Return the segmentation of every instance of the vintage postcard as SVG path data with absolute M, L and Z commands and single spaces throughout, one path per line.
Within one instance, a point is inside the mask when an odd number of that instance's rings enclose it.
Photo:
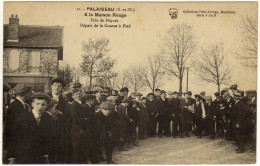
M 102 2 L 52 2 L 48 1 L 28 2 L 4 2 L 3 11 L 3 146 L 3 164 L 180 164 L 256 164 L 257 62 L 258 44 L 258 2 L 112 2 L 108 1 Z

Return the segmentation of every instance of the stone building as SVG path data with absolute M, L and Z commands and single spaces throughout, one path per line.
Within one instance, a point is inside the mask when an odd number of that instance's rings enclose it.
M 3 71 L 4 81 L 8 83 L 13 87 L 19 83 L 28 84 L 33 87 L 33 91 L 46 91 L 48 87 L 49 82 L 51 78 L 57 76 L 57 72 L 59 60 L 63 60 L 63 27 L 59 26 L 39 26 L 23 25 L 19 25 L 19 19 L 17 15 L 16 16 L 12 15 L 9 19 L 9 24 L 4 25 L 4 44 L 3 53 Z

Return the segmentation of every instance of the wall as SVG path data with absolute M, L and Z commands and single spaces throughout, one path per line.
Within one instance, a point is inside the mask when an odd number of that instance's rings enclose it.
M 57 53 L 57 49 L 35 49 L 19 48 L 4 48 L 3 61 L 3 72 L 6 73 L 13 73 L 20 74 L 18 73 L 24 74 L 29 72 L 28 64 L 29 62 L 28 58 L 29 56 L 30 51 L 36 50 L 38 51 L 40 50 L 41 52 L 41 72 L 42 74 L 46 74 L 50 76 L 56 75 L 57 74 L 58 60 Z M 15 70 L 10 69 L 9 67 L 10 51 L 14 49 L 17 50 L 18 50 L 20 54 L 20 59 L 19 68 Z

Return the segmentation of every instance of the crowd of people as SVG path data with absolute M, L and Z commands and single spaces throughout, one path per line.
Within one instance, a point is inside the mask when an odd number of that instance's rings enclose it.
M 220 92 L 215 93 L 215 100 L 203 91 L 199 94 L 195 94 L 193 99 L 191 91 L 181 93 L 156 89 L 154 93 L 150 93 L 145 96 L 139 92 L 132 92 L 130 95 L 127 87 L 122 88 L 119 92 L 113 89 L 107 90 L 100 87 L 96 87 L 88 91 L 82 92 L 80 83 L 74 83 L 69 92 L 62 92 L 65 85 L 63 80 L 56 78 L 51 81 L 51 92 L 47 94 L 42 92 L 33 92 L 30 86 L 19 84 L 14 88 L 16 95 L 14 99 L 9 103 L 5 105 L 4 112 L 4 120 L 3 159 L 5 163 L 14 164 L 85 164 L 89 163 L 96 164 L 103 162 L 110 164 L 116 163 L 112 160 L 114 150 L 125 151 L 139 145 L 138 140 L 146 139 L 152 137 L 169 137 L 178 138 L 189 137 L 193 134 L 200 138 L 208 136 L 210 140 L 219 137 L 228 141 L 232 141 L 238 146 L 237 153 L 245 153 L 245 142 L 254 136 L 256 125 L 256 91 L 253 90 L 247 91 L 238 90 L 237 85 L 233 85 L 229 88 L 224 89 Z

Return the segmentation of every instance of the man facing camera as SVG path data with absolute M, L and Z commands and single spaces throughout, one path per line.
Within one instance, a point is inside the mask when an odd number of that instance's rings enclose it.
M 15 144 L 13 144 L 14 153 L 10 154 L 9 163 L 12 164 L 49 164 L 48 157 L 48 139 L 45 138 L 47 133 L 42 131 L 52 131 L 45 128 L 48 127 L 41 117 L 42 113 L 46 111 L 50 98 L 46 93 L 37 92 L 32 95 L 32 112 L 27 112 L 20 116 L 17 125 L 15 129 L 16 133 L 15 138 Z

